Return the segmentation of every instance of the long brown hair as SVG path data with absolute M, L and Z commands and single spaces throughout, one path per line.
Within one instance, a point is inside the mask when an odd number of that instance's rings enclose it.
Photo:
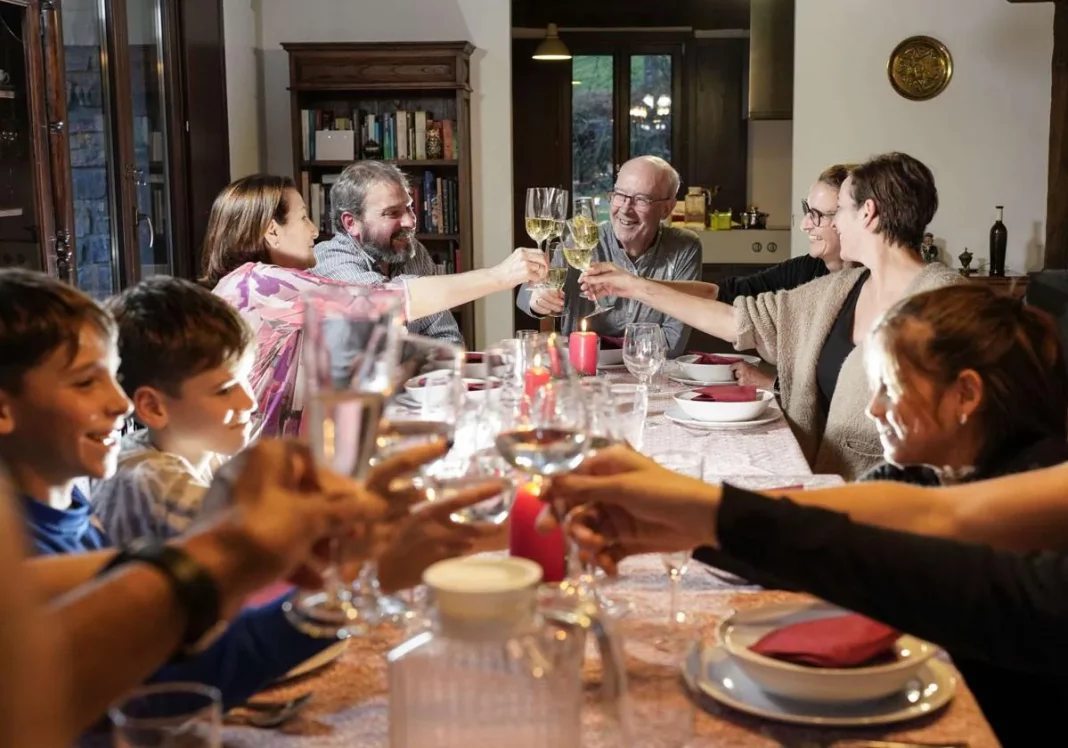
M 982 400 L 975 414 L 982 427 L 985 442 L 977 460 L 981 464 L 1010 444 L 1024 445 L 1049 437 L 1068 439 L 1068 366 L 1055 322 L 1048 314 L 1004 293 L 971 282 L 917 294 L 898 303 L 876 324 L 871 337 L 890 355 L 892 368 L 906 368 L 931 378 L 941 388 L 948 386 L 965 370 L 974 370 L 983 382 Z
M 286 197 L 287 190 L 297 190 L 295 182 L 288 177 L 256 173 L 232 182 L 218 195 L 213 204 L 201 253 L 204 270 L 203 283 L 211 289 L 226 275 L 247 262 L 270 262 L 265 236 L 272 219 L 281 226 L 286 223 L 289 207 Z

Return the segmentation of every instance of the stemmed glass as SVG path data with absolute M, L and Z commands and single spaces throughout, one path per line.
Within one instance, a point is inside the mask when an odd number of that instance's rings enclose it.
M 191 748 L 220 748 L 222 744 L 222 703 L 220 691 L 213 687 L 190 682 L 176 682 L 142 686 L 129 693 L 108 711 L 114 726 L 113 735 L 117 745 L 129 748 L 158 748 L 162 746 L 187 746 Z
M 623 360 L 629 372 L 638 379 L 641 384 L 647 385 L 665 363 L 667 349 L 661 326 L 654 323 L 628 323 L 625 329 L 623 349 Z
M 580 382 L 571 369 L 561 335 L 554 333 L 535 335 L 525 341 L 516 370 L 517 386 L 503 388 L 499 407 L 500 423 L 495 443 L 500 454 L 507 462 L 527 477 L 535 495 L 544 493 L 548 480 L 553 476 L 573 470 L 585 459 L 588 443 L 588 404 Z M 568 537 L 568 578 L 563 585 L 580 586 L 579 575 L 574 567 L 578 561 L 573 545 Z
M 569 269 L 565 254 L 563 241 L 559 240 L 549 242 L 547 249 L 549 256 L 549 269 L 547 278 L 545 282 L 546 287 L 556 291 L 563 291 L 565 286 Z M 563 317 L 564 311 L 545 315 L 551 317 Z
M 390 290 L 337 286 L 320 288 L 304 296 L 303 364 L 306 383 L 307 416 L 306 427 L 315 459 L 339 473 L 362 479 L 379 454 L 405 438 L 429 435 L 451 437 L 450 415 L 426 414 L 415 420 L 383 419 L 386 404 L 402 383 L 430 362 L 451 381 L 458 381 L 464 359 L 463 349 L 437 340 L 406 334 L 401 315 L 403 297 Z M 379 595 L 375 563 L 363 563 L 354 589 L 347 575 L 352 566 L 341 541 L 331 541 L 330 562 L 322 572 L 325 581 L 323 590 L 299 590 L 285 605 L 286 615 L 294 625 L 311 635 L 342 638 L 366 632 L 369 626 L 407 611 L 402 600 Z
M 560 188 L 544 187 L 531 187 L 526 192 L 525 227 L 528 235 L 537 245 L 539 250 L 544 250 L 544 242 L 551 237 L 560 235 L 562 224 L 566 216 L 567 203 L 569 192 Z M 537 287 L 544 287 L 543 283 Z
M 667 635 L 656 642 L 657 647 L 663 651 L 673 651 L 679 644 L 689 619 L 686 613 L 682 611 L 679 600 L 681 579 L 686 572 L 690 561 L 690 551 L 660 554 L 669 575 L 671 593 L 670 606 L 669 631 Z M 704 457 L 699 453 L 681 450 L 668 450 L 651 455 L 652 459 L 660 465 L 671 471 L 700 480 L 704 475 Z
M 594 251 L 600 241 L 600 228 L 597 222 L 595 210 L 592 198 L 579 197 L 575 199 L 573 217 L 564 224 L 562 234 L 565 256 L 569 265 L 582 272 L 588 271 L 593 261 Z M 594 307 L 589 316 L 609 311 L 611 307 L 603 306 L 594 294 L 591 299 L 594 303 Z

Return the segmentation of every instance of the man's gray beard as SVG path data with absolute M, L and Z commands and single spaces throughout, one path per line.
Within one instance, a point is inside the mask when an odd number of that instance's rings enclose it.
M 408 235 L 408 246 L 402 250 L 395 250 L 391 243 L 385 247 L 372 243 L 357 242 L 362 250 L 368 254 L 371 258 L 377 262 L 384 262 L 388 264 L 398 264 L 409 261 L 414 255 L 415 251 L 415 240 L 414 235 Z

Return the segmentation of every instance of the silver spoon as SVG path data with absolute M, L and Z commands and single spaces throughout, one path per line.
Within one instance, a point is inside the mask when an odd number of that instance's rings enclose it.
M 236 714 L 232 712 L 227 715 L 227 720 L 235 720 L 251 726 L 262 728 L 272 728 L 277 727 L 288 721 L 298 714 L 306 705 L 314 694 L 314 692 L 309 692 L 285 702 L 250 702 L 243 704 L 237 708 L 250 712 L 249 714 Z

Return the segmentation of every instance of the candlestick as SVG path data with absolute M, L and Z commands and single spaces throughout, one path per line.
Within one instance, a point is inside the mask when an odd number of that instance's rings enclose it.
M 569 356 L 571 364 L 581 375 L 591 376 L 596 375 L 598 358 L 600 346 L 600 340 L 596 333 L 587 331 L 587 319 L 581 319 L 580 330 L 569 334 Z
M 539 498 L 537 485 L 532 482 L 519 486 L 510 514 L 509 525 L 511 555 L 534 561 L 543 567 L 543 582 L 559 582 L 564 579 L 566 571 L 566 545 L 560 525 L 544 535 L 535 526 L 537 517 L 546 505 Z

